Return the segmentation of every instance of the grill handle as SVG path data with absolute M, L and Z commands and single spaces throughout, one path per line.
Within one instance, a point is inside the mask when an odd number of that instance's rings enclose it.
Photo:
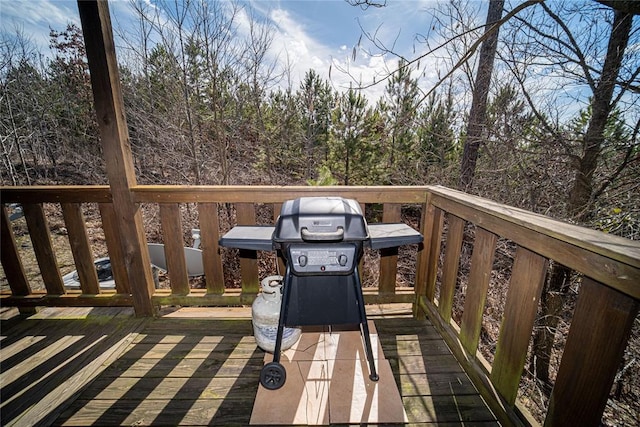
M 301 236 L 304 241 L 339 241 L 343 240 L 344 235 L 344 231 L 343 227 L 338 227 L 336 231 L 332 232 L 313 232 L 309 231 L 305 226 L 301 230 Z

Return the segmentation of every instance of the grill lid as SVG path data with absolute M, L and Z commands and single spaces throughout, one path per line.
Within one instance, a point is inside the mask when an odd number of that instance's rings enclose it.
M 363 241 L 369 238 L 367 225 L 359 205 L 355 200 L 338 197 L 302 197 L 297 199 L 284 202 L 282 206 L 280 215 L 276 223 L 273 238 L 273 243 L 312 242 Z

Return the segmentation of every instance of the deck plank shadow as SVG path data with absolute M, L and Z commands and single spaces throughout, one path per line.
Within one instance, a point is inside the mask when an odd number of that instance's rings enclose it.
M 13 322 L 10 328 L 2 330 L 1 350 L 2 394 L 2 425 L 59 425 L 63 426 L 138 425 L 248 425 L 258 387 L 260 370 L 264 362 L 264 352 L 255 345 L 250 318 L 244 317 L 216 318 L 211 309 L 191 310 L 182 318 L 178 309 L 167 316 L 146 320 L 112 309 L 91 309 L 92 315 L 83 317 L 71 311 Z M 389 362 L 411 425 L 498 425 L 497 421 L 442 339 L 427 320 L 414 320 L 409 314 L 382 315 L 372 315 L 385 356 Z

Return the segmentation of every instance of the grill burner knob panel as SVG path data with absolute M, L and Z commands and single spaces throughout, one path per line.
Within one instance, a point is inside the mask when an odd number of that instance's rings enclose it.
M 290 255 L 289 259 L 293 261 L 291 266 L 294 272 L 298 274 L 348 274 L 352 272 L 355 265 L 356 255 L 356 245 L 345 243 L 340 244 L 333 244 L 326 246 L 316 244 L 310 245 L 292 245 L 289 247 Z

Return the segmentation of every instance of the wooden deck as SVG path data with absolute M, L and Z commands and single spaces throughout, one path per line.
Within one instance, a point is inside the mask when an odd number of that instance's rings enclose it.
M 31 317 L 6 319 L 16 310 L 3 312 L 1 350 L 1 425 L 20 425 L 248 425 L 265 355 L 254 343 L 248 309 L 223 309 L 185 308 L 178 310 L 165 310 L 162 317 L 154 319 L 133 318 L 131 309 L 97 308 L 47 309 Z M 406 304 L 381 310 L 375 306 L 368 306 L 369 317 L 375 322 L 385 355 L 389 360 L 411 424 L 497 425 L 494 417 L 436 330 L 426 321 L 413 320 Z

